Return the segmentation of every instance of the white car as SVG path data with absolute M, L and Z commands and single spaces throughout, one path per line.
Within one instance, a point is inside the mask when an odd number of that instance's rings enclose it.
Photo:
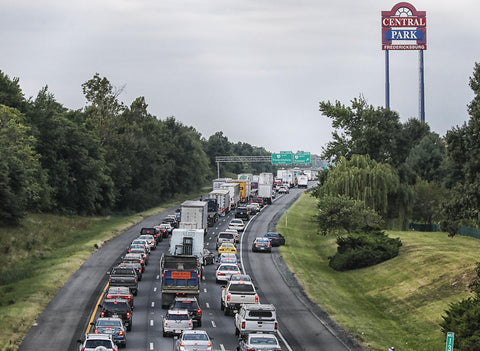
M 224 263 L 219 265 L 216 271 L 216 282 L 219 283 L 222 281 L 228 281 L 232 275 L 236 275 L 241 274 L 241 271 L 237 264 L 228 263 Z
M 247 351 L 251 350 L 256 351 L 282 351 L 281 347 L 275 335 L 266 333 L 251 333 L 242 337 L 236 350 L 243 351 Z
M 165 337 L 169 335 L 181 335 L 184 330 L 193 330 L 193 323 L 192 318 L 187 309 L 170 309 L 164 318 L 163 325 L 163 336 Z
M 184 331 L 176 342 L 175 349 L 177 351 L 212 351 L 212 343 L 206 331 L 200 330 L 192 330 L 190 331 Z
M 244 232 L 243 231 L 245 227 L 245 226 L 242 219 L 232 219 L 229 224 L 228 227 L 228 229 L 234 229 L 240 232 Z
M 235 241 L 238 242 L 239 234 L 238 230 L 234 229 L 225 229 L 224 232 L 228 232 L 234 234 L 235 238 Z
M 84 341 L 80 340 L 77 341 L 81 344 L 79 349 L 83 351 L 92 351 L 100 349 L 108 351 L 118 351 L 118 346 L 114 343 L 113 338 L 111 334 L 87 334 Z
M 145 234 L 141 235 L 136 239 L 141 239 L 146 240 L 150 248 L 150 250 L 154 250 L 156 247 L 156 240 L 153 235 Z

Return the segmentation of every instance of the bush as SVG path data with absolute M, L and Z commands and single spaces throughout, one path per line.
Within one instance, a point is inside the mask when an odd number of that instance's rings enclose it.
M 367 233 L 357 233 L 343 237 L 337 238 L 337 252 L 334 256 L 329 258 L 329 266 L 338 271 L 342 271 L 371 266 L 387 260 L 398 255 L 399 249 L 402 245 L 399 238 L 394 239 L 390 238 L 383 232 L 371 232 Z

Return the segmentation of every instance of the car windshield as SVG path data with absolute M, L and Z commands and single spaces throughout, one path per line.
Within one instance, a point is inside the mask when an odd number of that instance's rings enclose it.
M 219 270 L 224 271 L 237 271 L 239 270 L 238 266 L 234 265 L 221 265 L 219 268 Z
M 98 320 L 96 326 L 99 327 L 122 327 L 122 322 L 119 320 Z
M 253 292 L 255 291 L 253 286 L 250 284 L 231 284 L 229 288 L 230 291 L 235 292 Z
M 277 342 L 274 338 L 260 337 L 251 337 L 250 340 L 250 344 L 257 345 L 276 345 L 277 343 Z
M 183 335 L 183 340 L 192 340 L 199 341 L 203 340 L 207 341 L 208 339 L 207 335 L 202 333 L 203 334 L 199 334 L 189 333 Z
M 119 267 L 113 269 L 112 270 L 111 274 L 120 275 L 135 275 L 133 268 Z
M 104 308 L 108 310 L 119 311 L 125 311 L 129 310 L 127 302 L 117 302 L 119 301 L 112 302 L 114 301 L 110 302 L 105 301 L 104 304 Z
M 174 303 L 174 307 L 180 309 L 189 309 L 187 310 L 195 309 L 196 307 L 196 303 L 193 301 L 175 301 Z
M 188 314 L 168 314 L 167 317 L 167 319 L 172 320 L 188 320 L 189 318 Z

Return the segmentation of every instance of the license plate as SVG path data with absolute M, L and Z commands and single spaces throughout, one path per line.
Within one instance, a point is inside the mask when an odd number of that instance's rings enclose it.
M 175 332 L 173 333 L 180 334 L 182 333 L 182 330 L 175 330 Z

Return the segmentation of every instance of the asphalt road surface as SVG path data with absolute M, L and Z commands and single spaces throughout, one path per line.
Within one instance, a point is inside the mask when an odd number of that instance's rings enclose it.
M 279 195 L 272 205 L 267 206 L 249 222 L 239 245 L 241 262 L 244 272 L 251 275 L 258 290 L 261 303 L 270 303 L 276 306 L 279 323 L 279 331 L 278 336 L 281 341 L 283 350 L 330 351 L 361 350 L 344 330 L 331 321 L 318 307 L 311 303 L 281 259 L 276 248 L 270 253 L 251 253 L 250 246 L 254 238 L 274 229 L 276 221 L 303 191 L 298 189 L 291 189 L 290 194 Z M 19 351 L 54 350 L 64 350 L 79 351 L 77 340 L 82 338 L 89 328 L 89 323 L 106 286 L 108 277 L 106 272 L 119 261 L 129 243 L 138 236 L 141 228 L 157 225 L 168 214 L 174 214 L 175 207 L 148 218 L 98 249 L 78 270 L 59 291 L 38 318 L 19 347 Z M 166 312 L 161 308 L 159 260 L 162 254 L 168 249 L 169 239 L 164 239 L 151 254 L 136 297 L 132 331 L 127 334 L 127 350 L 173 350 L 175 338 L 162 336 L 162 319 Z M 238 339 L 234 333 L 235 329 L 232 316 L 225 316 L 220 308 L 221 285 L 215 282 L 215 265 L 205 266 L 199 301 L 202 309 L 202 327 L 213 339 L 214 349 L 223 351 L 236 350 Z M 206 238 L 206 247 L 215 253 L 215 236 L 226 227 L 234 214 L 221 217 L 214 227 L 209 228 Z

